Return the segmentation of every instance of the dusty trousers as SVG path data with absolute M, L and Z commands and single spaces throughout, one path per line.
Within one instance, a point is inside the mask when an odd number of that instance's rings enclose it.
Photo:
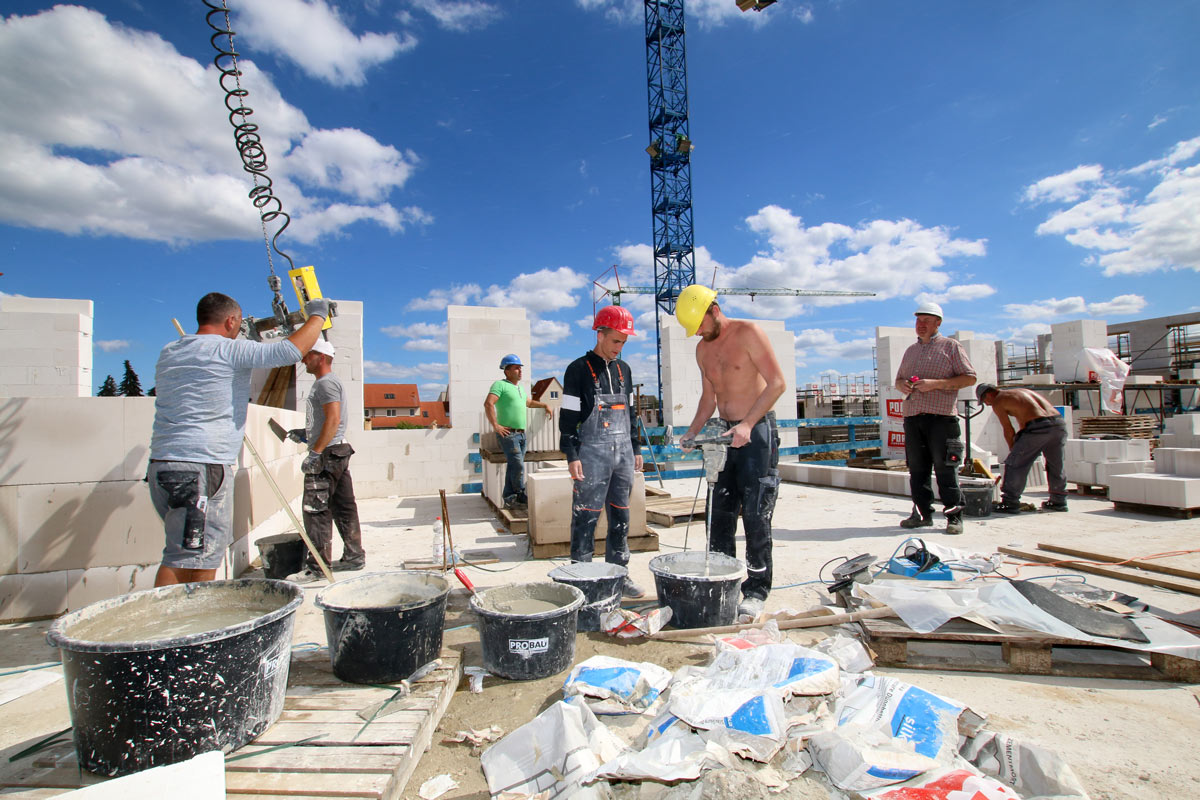
M 713 488 L 709 544 L 711 551 L 735 557 L 735 537 L 739 513 L 742 519 L 746 542 L 747 577 L 742 586 L 743 597 L 766 599 L 772 585 L 772 519 L 779 486 L 779 440 L 774 412 L 769 412 L 752 428 L 750 441 L 740 448 L 728 448 L 726 463 Z M 734 423 L 722 421 L 723 425 L 732 427 Z
M 366 560 L 362 543 L 358 512 L 351 474 L 348 469 L 350 457 L 354 451 L 348 443 L 327 446 L 323 454 L 323 467 L 321 472 L 304 476 L 303 517 L 307 534 L 328 565 L 332 560 L 332 528 L 335 523 L 343 541 L 342 561 L 359 564 Z M 309 570 L 320 571 L 312 556 L 309 552 L 304 563 Z
M 910 491 L 912 502 L 923 518 L 929 518 L 932 514 L 934 499 L 930 471 L 936 476 L 939 496 L 944 508 L 952 508 L 964 504 L 958 482 L 958 468 L 965 445 L 961 442 L 961 431 L 957 417 L 931 414 L 918 414 L 904 418 L 905 447 L 907 463 L 910 475 Z M 957 451 L 960 461 L 954 461 L 952 457 Z
M 595 406 L 579 429 L 580 455 L 584 478 L 574 482 L 571 530 L 571 561 L 591 562 L 593 556 L 595 528 L 602 508 L 606 511 L 608 526 L 604 561 L 625 566 L 629 561 L 628 537 L 629 527 L 629 498 L 633 483 L 634 462 L 627 396 L 623 394 L 597 394 Z
M 1018 503 L 1025 486 L 1031 466 L 1040 453 L 1044 455 L 1048 485 L 1051 502 L 1065 504 L 1067 494 L 1064 461 L 1065 443 L 1068 436 L 1065 420 L 1059 416 L 1033 419 L 1017 433 L 1012 447 L 1006 459 L 1002 485 L 1002 499 L 1011 504 Z

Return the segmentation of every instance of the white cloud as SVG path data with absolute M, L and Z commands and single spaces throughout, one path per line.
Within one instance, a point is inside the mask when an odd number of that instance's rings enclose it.
M 1021 327 L 1007 329 L 998 334 L 997 338 L 1008 343 L 1023 345 L 1036 345 L 1038 335 L 1051 334 L 1051 327 L 1048 323 L 1026 323 Z
M 415 298 L 408 303 L 406 307 L 409 310 L 421 311 L 444 311 L 448 305 L 468 305 L 477 301 L 482 295 L 482 289 L 477 284 L 456 284 L 447 289 L 437 289 L 431 290 L 428 296 L 423 298 Z
M 1040 235 L 1060 235 L 1071 244 L 1093 252 L 1083 261 L 1099 266 L 1107 276 L 1148 273 L 1161 270 L 1186 269 L 1200 271 L 1200 227 L 1194 223 L 1200 216 L 1200 164 L 1195 163 L 1200 150 L 1200 136 L 1176 143 L 1163 158 L 1148 161 L 1127 170 L 1107 173 L 1097 164 L 1037 182 L 1026 190 L 1026 199 L 1072 204 L 1053 214 L 1036 229 Z M 1087 180 L 1072 181 L 1063 178 L 1087 169 Z
M 398 365 L 380 361 L 365 360 L 363 364 L 367 382 L 397 382 L 440 381 L 444 387 L 448 372 L 448 363 L 425 363 L 412 366 Z
M 105 352 L 116 352 L 127 348 L 131 345 L 130 340 L 118 339 L 116 340 L 96 340 L 94 343 L 95 347 Z
M 805 329 L 794 335 L 797 359 L 822 360 L 823 359 L 856 360 L 870 358 L 875 342 L 874 338 L 861 338 L 839 341 L 833 332 L 826 329 Z
M 742 12 L 733 0 L 689 0 L 685 7 L 686 22 L 706 27 L 718 27 L 738 18 L 752 25 L 766 24 L 772 17 L 789 13 L 784 3 L 772 6 L 761 12 L 748 11 Z M 576 0 L 577 5 L 586 10 L 597 11 L 604 14 L 606 18 L 621 22 L 641 22 L 644 18 L 644 0 Z M 811 5 L 801 3 L 793 6 L 790 10 L 790 15 L 806 24 L 811 23 L 814 17 Z
M 184 56 L 158 35 L 110 24 L 101 13 L 81 7 L 61 5 L 33 15 L 0 18 L 0 108 L 22 108 L 22 113 L 0 115 L 0 222 L 72 234 L 88 233 L 178 243 L 261 237 L 261 224 L 247 193 L 253 186 L 238 161 L 214 66 Z M 379 142 L 359 131 L 314 129 L 301 111 L 284 100 L 270 78 L 245 56 L 238 61 L 268 158 L 268 172 L 293 221 L 280 246 L 292 239 L 310 243 L 359 221 L 372 221 L 395 233 L 409 224 L 427 224 L 432 219 L 419 208 L 397 209 L 382 199 L 405 184 L 418 162 L 416 155 Z
M 580 302 L 575 291 L 591 283 L 585 276 L 566 267 L 555 269 L 544 269 L 531 273 L 521 273 L 506 285 L 492 285 L 483 292 L 482 304 L 500 307 L 522 307 L 536 316 L 541 313 L 572 308 Z
M 466 32 L 486 27 L 501 17 L 503 13 L 498 6 L 479 0 L 411 0 L 412 6 L 432 16 L 441 27 L 456 32 Z
M 1099 165 L 1081 165 L 1070 171 L 1042 179 L 1027 187 L 1025 191 L 1025 199 L 1029 202 L 1068 202 L 1076 200 L 1083 195 L 1086 185 L 1100 181 L 1103 175 L 1103 168 Z
M 1114 297 L 1110 300 L 1087 303 L 1081 295 L 1061 299 L 1051 298 L 1027 304 L 1006 304 L 1003 311 L 1010 316 L 1025 319 L 1052 319 L 1073 316 L 1105 317 L 1136 313 L 1146 306 L 1146 300 L 1139 295 L 1127 294 Z
M 337 7 L 323 0 L 256 0 L 237 5 L 232 26 L 235 32 L 234 43 L 241 51 L 249 47 L 282 55 L 307 74 L 336 86 L 363 86 L 366 82 L 366 73 L 370 68 L 389 61 L 398 54 L 413 49 L 417 44 L 416 38 L 410 34 L 368 32 L 358 35 L 352 32 L 343 20 Z
M 929 301 L 940 303 L 955 302 L 966 302 L 994 295 L 997 289 L 987 284 L 960 284 L 948 288 L 945 292 L 937 293 L 920 293 L 915 298 L 918 303 Z
M 379 331 L 392 338 L 405 338 L 434 337 L 445 338 L 447 334 L 447 323 L 431 323 L 422 322 L 404 325 L 385 326 Z
M 540 345 L 548 345 L 556 343 L 570 336 L 571 332 L 570 325 L 563 322 L 547 320 L 536 320 L 531 326 L 531 336 Z

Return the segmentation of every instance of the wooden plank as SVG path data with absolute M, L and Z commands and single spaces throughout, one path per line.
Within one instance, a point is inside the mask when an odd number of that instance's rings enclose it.
M 368 747 L 358 745 L 347 747 L 315 747 L 307 745 L 276 751 L 256 743 L 239 749 L 235 755 L 237 760 L 227 761 L 226 772 L 275 772 L 374 773 L 392 775 L 397 759 L 408 757 L 412 747 L 405 745 Z M 254 754 L 259 751 L 267 751 L 258 756 Z
M 1090 560 L 1118 563 L 1124 566 L 1193 580 L 1200 582 L 1200 572 L 1165 565 L 1154 562 L 1131 559 L 1051 544 L 1038 543 L 1037 549 Z
M 1155 586 L 1189 594 L 1200 596 L 1200 584 L 1192 583 L 1185 583 L 1165 577 L 1140 573 L 1136 570 L 1122 567 L 1106 567 L 1095 565 L 1075 563 L 1066 568 L 1145 585 Z M 1056 563 L 1063 560 L 1060 555 L 1027 551 L 1009 547 L 1003 546 L 997 548 L 1000 553 L 1019 557 L 1031 562 L 1044 563 Z
M 536 559 L 556 558 L 570 554 L 571 545 L 568 541 L 539 544 L 532 544 L 533 556 Z M 657 551 L 659 547 L 658 535 L 650 530 L 644 536 L 631 537 L 626 541 L 630 551 L 635 552 Z M 605 552 L 604 539 L 596 539 L 594 543 L 594 555 L 601 558 Z
M 1114 501 L 1114 508 L 1120 511 L 1178 518 L 1183 519 L 1191 519 L 1196 513 L 1200 512 L 1200 508 L 1176 508 L 1164 506 Z
M 226 769 L 226 792 L 256 795 L 287 796 L 300 787 L 307 794 L 322 797 L 367 798 L 383 798 L 391 779 L 391 773 L 357 773 L 352 776 L 342 773 L 310 772 L 250 772 Z
M 705 498 L 700 498 L 696 500 L 685 498 L 675 498 L 669 496 L 665 498 L 646 498 L 646 512 L 648 521 L 666 527 L 671 527 L 688 519 L 704 519 L 706 511 Z

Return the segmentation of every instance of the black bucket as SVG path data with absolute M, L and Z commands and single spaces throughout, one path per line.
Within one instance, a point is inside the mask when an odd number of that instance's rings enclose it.
M 440 575 L 417 571 L 396 571 L 365 575 L 337 582 L 321 590 L 315 598 L 315 605 L 323 610 L 328 645 L 334 674 L 343 681 L 358 683 L 391 683 L 406 679 L 421 666 L 438 658 L 441 653 L 446 602 L 450 586 Z
M 294 613 L 303 601 L 303 589 L 285 581 L 233 580 L 165 586 L 101 601 L 58 619 L 46 636 L 49 644 L 60 649 L 78 762 L 87 771 L 113 776 L 184 761 L 212 749 L 231 752 L 270 728 L 282 712 L 290 662 Z
M 584 595 L 578 588 L 564 583 L 543 582 L 539 583 L 511 584 L 482 591 L 471 597 L 470 608 L 478 617 L 484 667 L 492 674 L 515 680 L 532 680 L 558 674 L 573 664 L 578 611 L 584 602 Z
M 261 538 L 257 542 L 265 577 L 269 579 L 284 579 L 302 569 L 306 550 L 303 540 L 298 533 L 289 532 Z
M 960 488 L 963 498 L 963 513 L 972 517 L 987 517 L 991 515 L 995 489 L 994 483 L 990 480 L 974 481 L 960 481 Z
M 578 611 L 577 630 L 583 632 L 600 630 L 602 617 L 620 605 L 622 584 L 628 573 L 627 567 L 606 562 L 577 562 L 557 567 L 548 573 L 548 577 L 557 582 L 575 586 L 584 594 L 585 602 Z
M 740 560 L 718 553 L 706 553 L 702 551 L 685 551 L 660 555 L 651 560 L 649 566 L 654 577 L 659 601 L 672 609 L 671 625 L 678 628 L 694 628 L 731 625 L 734 621 L 739 600 L 739 588 L 746 575 L 745 567 Z

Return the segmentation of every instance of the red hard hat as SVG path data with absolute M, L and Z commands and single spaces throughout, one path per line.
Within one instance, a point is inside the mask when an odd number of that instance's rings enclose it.
M 596 314 L 593 326 L 593 331 L 602 328 L 609 328 L 629 336 L 635 335 L 633 318 L 631 314 L 625 307 L 610 305 L 602 308 Z

